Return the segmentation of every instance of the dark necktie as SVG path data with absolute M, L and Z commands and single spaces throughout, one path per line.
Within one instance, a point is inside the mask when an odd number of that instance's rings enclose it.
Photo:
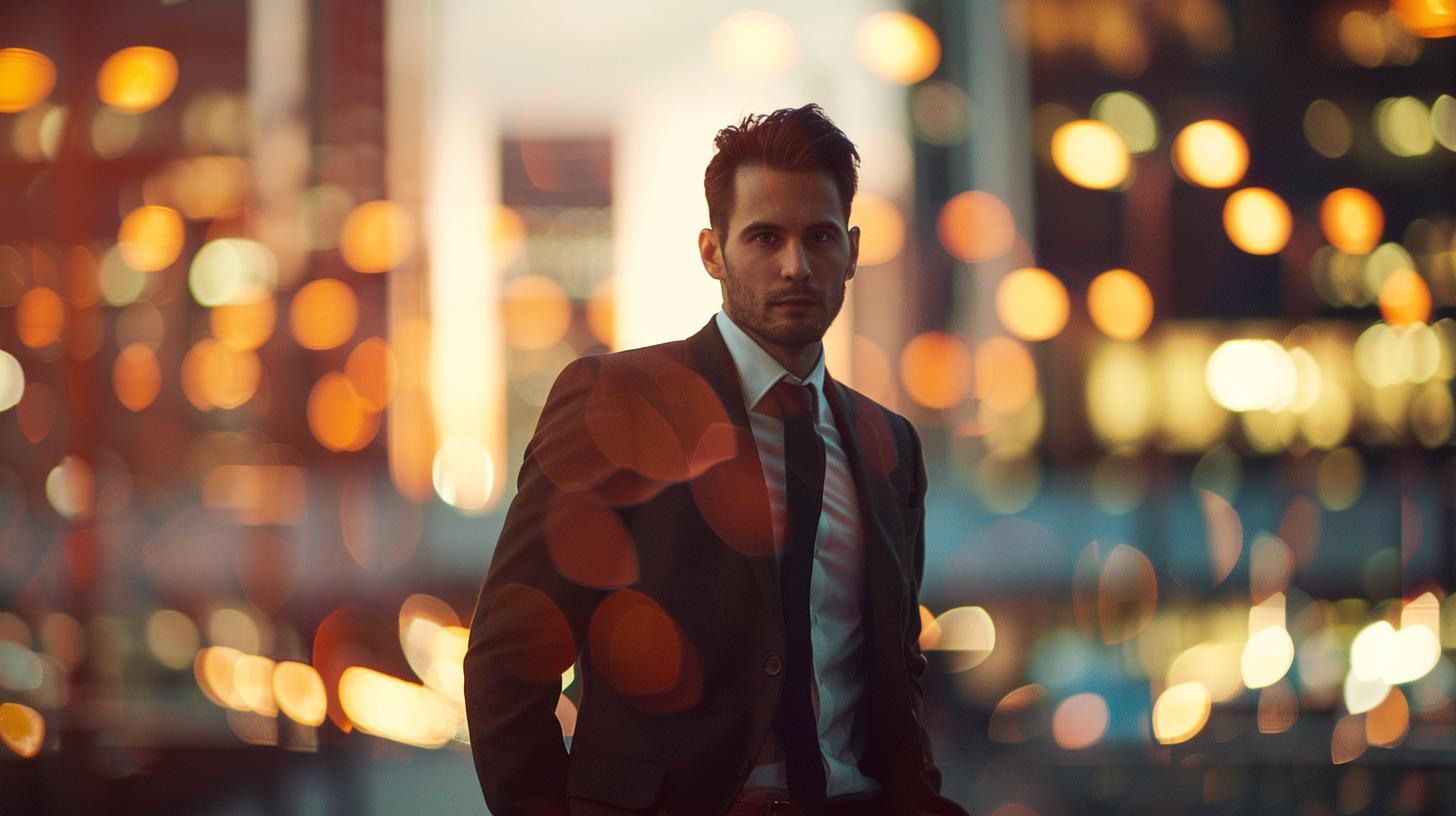
M 817 724 L 812 702 L 813 668 L 809 610 L 814 549 L 823 496 L 826 451 L 815 427 L 813 407 L 815 394 L 810 388 L 780 379 L 761 402 L 759 410 L 781 416 L 784 426 L 785 486 L 788 514 L 784 551 L 780 559 L 780 584 L 786 636 L 785 680 L 778 710 L 778 731 L 786 763 L 788 786 L 792 802 L 807 810 L 818 809 L 826 800 L 826 780 L 818 741 Z

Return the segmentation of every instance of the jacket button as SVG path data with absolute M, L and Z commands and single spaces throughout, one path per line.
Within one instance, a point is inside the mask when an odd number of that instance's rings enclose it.
M 776 676 L 782 671 L 782 662 L 779 656 L 775 655 L 771 655 L 765 661 L 763 665 L 763 669 L 769 676 Z

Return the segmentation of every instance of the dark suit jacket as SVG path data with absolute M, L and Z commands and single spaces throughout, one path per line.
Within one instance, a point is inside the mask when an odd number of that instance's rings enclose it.
M 713 321 L 687 340 L 575 360 L 558 376 L 526 452 L 517 487 L 475 610 L 464 668 L 468 722 L 474 758 L 486 801 L 495 816 L 650 813 L 721 815 L 739 791 L 771 725 L 782 685 L 784 638 L 768 498 L 735 366 Z M 919 588 L 923 569 L 925 472 L 919 439 L 908 421 L 848 388 L 826 379 L 826 396 L 847 448 L 860 503 L 866 563 L 866 744 L 860 768 L 882 785 L 894 813 L 964 814 L 943 796 L 922 717 Z M 569 756 L 556 715 L 561 673 L 575 662 L 582 693 Z

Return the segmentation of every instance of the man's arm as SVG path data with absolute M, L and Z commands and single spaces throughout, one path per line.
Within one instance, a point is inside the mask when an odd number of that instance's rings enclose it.
M 913 609 L 904 652 L 906 656 L 913 714 L 915 718 L 920 747 L 924 760 L 924 766 L 915 789 L 915 813 L 933 816 L 967 816 L 966 811 L 950 800 L 940 795 L 942 774 L 934 762 L 930 740 L 924 721 L 923 692 L 921 679 L 929 663 L 918 645 L 921 627 L 918 609 L 920 588 L 923 579 L 925 555 L 925 497 L 927 489 L 926 471 L 920 439 L 913 425 L 906 421 L 912 446 L 914 481 L 910 507 L 918 509 L 912 549 Z
M 552 503 L 582 475 L 579 456 L 593 453 L 585 417 L 598 362 L 586 357 L 567 366 L 555 382 L 525 455 L 518 480 L 518 492 L 511 504 L 474 612 L 464 667 L 466 711 L 476 769 L 487 805 L 496 816 L 566 816 L 567 754 L 555 711 L 561 689 L 561 675 L 574 661 L 590 615 L 602 593 L 566 579 L 554 566 L 546 536 Z

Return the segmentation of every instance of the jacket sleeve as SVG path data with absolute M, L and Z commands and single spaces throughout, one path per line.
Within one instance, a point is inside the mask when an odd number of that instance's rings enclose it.
M 912 424 L 906 421 L 911 443 L 914 481 L 911 497 L 911 510 L 918 510 L 913 531 L 912 559 L 914 603 L 904 651 L 906 656 L 913 714 L 924 766 L 915 787 L 915 813 L 931 816 L 967 816 L 967 811 L 940 794 L 942 775 L 934 761 L 931 744 L 924 719 L 922 678 L 929 663 L 919 647 L 920 632 L 919 595 L 924 572 L 925 550 L 925 497 L 928 486 L 921 442 Z
M 568 756 L 555 712 L 561 689 L 561 675 L 575 660 L 590 617 L 602 593 L 567 579 L 554 566 L 547 538 L 548 520 L 554 498 L 561 492 L 564 471 L 590 442 L 585 419 L 598 362 L 585 357 L 564 368 L 549 396 L 519 472 L 518 491 L 511 503 L 474 611 L 464 666 L 466 712 L 474 762 L 487 806 L 495 816 L 565 816 Z

